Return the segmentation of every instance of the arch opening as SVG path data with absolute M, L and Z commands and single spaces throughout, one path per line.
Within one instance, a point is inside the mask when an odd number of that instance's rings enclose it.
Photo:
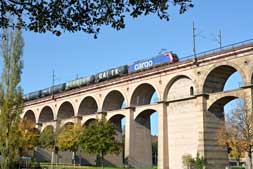
M 74 109 L 71 103 L 69 102 L 64 102 L 60 107 L 57 115 L 57 119 L 61 120 L 64 119 L 70 118 L 74 116 Z
M 64 124 L 61 128 L 61 129 L 72 128 L 74 127 L 74 123 L 72 122 L 68 122 Z
M 141 161 L 142 161 L 144 166 L 141 167 L 144 167 L 157 166 L 158 162 L 158 112 L 155 111 L 157 110 L 148 109 L 143 111 L 135 118 L 136 126 L 135 131 L 136 129 L 135 141 L 136 139 L 136 145 L 138 145 L 138 149 L 136 146 L 136 152 L 138 155 L 140 159 L 137 159 Z
M 158 95 L 155 89 L 152 85 L 145 83 L 143 84 L 142 84 L 135 89 L 133 94 L 131 98 L 131 102 L 130 105 L 133 106 L 140 106 L 145 105 L 152 104 L 159 100 Z
M 226 96 L 228 97 L 224 97 L 220 99 L 215 102 L 209 107 L 208 111 L 214 115 L 221 120 L 224 120 L 225 116 L 225 106 L 229 103 L 234 100 L 238 100 L 240 98 L 233 96 Z
M 122 93 L 116 90 L 111 91 L 109 94 L 108 93 L 104 100 L 103 104 L 102 111 L 111 111 L 121 109 L 125 107 L 125 101 L 124 96 L 121 94 Z
M 35 114 L 32 110 L 28 110 L 25 114 L 23 118 L 28 121 L 33 122 L 31 123 L 36 123 L 36 119 Z
M 112 157 L 113 156 L 108 156 L 107 158 L 108 160 L 112 158 L 114 158 L 118 160 L 120 163 L 125 164 L 125 157 L 124 159 L 125 153 L 125 116 L 120 114 L 116 115 L 115 115 L 111 117 L 108 121 L 115 125 L 117 135 L 116 138 L 119 142 L 123 143 L 122 146 L 122 150 L 120 154 L 116 156 L 115 155 Z
M 97 113 L 98 107 L 96 100 L 93 97 L 89 96 L 85 98 L 84 98 L 81 103 L 78 110 L 78 115 L 82 115 L 80 116 L 94 114 L 96 111 Z
M 194 84 L 193 82 L 189 77 L 185 76 L 178 76 L 174 78 L 168 83 L 168 84 L 165 91 L 165 100 L 173 100 L 185 98 L 189 97 L 194 95 Z
M 38 122 L 39 120 L 39 123 L 47 122 L 50 122 L 54 120 L 54 117 L 52 109 L 48 106 L 44 107 L 40 113 L 39 118 Z
M 251 80 L 251 84 L 253 84 L 253 74 L 252 72 Z
M 215 102 L 208 108 L 207 115 L 207 119 L 205 127 L 208 132 L 209 133 L 204 136 L 207 138 L 215 138 L 211 140 L 207 143 L 214 147 L 215 152 L 207 152 L 207 156 L 210 160 L 209 159 L 208 163 L 216 163 L 216 165 L 220 165 L 221 166 L 227 163 L 228 163 L 229 155 L 227 149 L 227 147 L 222 146 L 218 144 L 219 134 L 223 131 L 228 129 L 229 125 L 231 125 L 231 119 L 235 120 L 234 119 L 235 112 L 238 111 L 238 107 L 241 106 L 245 107 L 244 106 L 244 100 L 240 98 L 233 96 L 228 96 L 220 99 Z M 215 161 L 212 161 L 212 153 L 221 154 L 218 156 L 223 156 L 224 160 L 219 162 Z
M 114 124 L 118 133 L 124 134 L 125 128 L 125 116 L 120 114 L 116 115 L 115 115 L 109 119 L 110 122 Z
M 86 127 L 87 126 L 96 120 L 95 118 L 92 118 L 86 121 L 85 122 L 83 125 L 83 127 Z
M 243 85 L 243 82 L 241 74 L 238 71 L 238 70 L 231 66 L 227 65 L 222 65 L 224 66 L 220 66 L 214 69 L 210 72 L 205 80 L 203 90 L 204 93 L 212 93 L 226 91 L 233 90 L 238 88 Z
M 54 127 L 51 125 L 49 125 L 45 127 L 41 132 L 41 133 L 45 133 L 45 135 L 48 133 L 54 133 Z

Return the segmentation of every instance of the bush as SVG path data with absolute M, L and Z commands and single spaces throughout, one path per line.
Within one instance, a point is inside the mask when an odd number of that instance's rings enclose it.
M 229 168 L 233 169 L 245 169 L 245 167 L 237 166 L 233 166 Z
M 187 169 L 203 169 L 206 163 L 205 159 L 202 156 L 201 158 L 197 152 L 197 156 L 196 158 L 192 158 L 192 156 L 188 154 L 184 155 L 182 158 L 184 167 Z

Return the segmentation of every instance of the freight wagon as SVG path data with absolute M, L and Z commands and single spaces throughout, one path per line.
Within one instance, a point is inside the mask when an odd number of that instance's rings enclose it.
M 88 84 L 93 84 L 95 80 L 95 76 L 93 75 L 85 77 L 84 77 L 74 80 L 66 82 L 66 90 L 68 90 L 83 86 L 90 85 Z
M 70 90 L 76 88 L 100 82 L 118 77 L 128 74 L 151 68 L 165 64 L 173 63 L 178 62 L 179 59 L 178 59 L 177 55 L 171 52 L 166 52 L 166 53 L 149 59 L 137 61 L 131 64 L 127 65 L 125 65 L 115 68 L 89 76 L 80 78 L 75 80 L 69 81 L 65 83 L 57 85 L 56 86 L 33 92 L 27 94 L 23 96 L 24 101 L 34 100 L 39 98 L 44 97 L 62 92 L 66 90 Z
M 121 76 L 128 73 L 128 67 L 129 66 L 126 65 L 122 66 L 112 69 L 102 72 L 99 73 L 95 75 L 95 81 L 96 83 L 102 81 L 107 80 Z

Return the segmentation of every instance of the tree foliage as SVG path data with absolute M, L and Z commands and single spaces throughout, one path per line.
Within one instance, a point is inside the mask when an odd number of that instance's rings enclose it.
M 193 159 L 192 164 L 192 169 L 204 169 L 205 165 L 206 165 L 206 161 L 203 156 L 199 157 L 201 156 L 197 153 L 197 157 Z
M 93 122 L 90 123 L 84 130 L 81 136 L 80 141 L 80 147 L 81 145 L 83 151 L 88 153 L 91 154 L 100 155 L 102 164 L 103 167 L 103 160 L 105 155 L 108 154 L 117 154 L 120 152 L 121 148 L 121 143 L 117 141 L 117 135 L 116 131 L 115 126 L 104 118 L 100 119 L 102 120 L 97 120 Z
M 245 105 L 243 101 L 238 101 L 236 107 L 231 112 L 229 116 L 226 117 L 226 119 L 225 124 L 222 125 L 226 127 L 221 127 L 217 132 L 217 139 L 219 144 L 225 146 L 226 146 L 232 150 L 230 154 L 234 156 L 237 160 L 239 164 L 240 159 L 243 155 L 245 151 L 249 155 L 247 156 L 249 163 L 248 169 L 252 169 L 252 158 L 251 153 L 252 155 L 253 141 L 253 124 L 252 113 L 247 105 Z
M 73 153 L 72 160 L 75 165 L 75 159 L 76 153 L 78 150 L 79 146 L 79 142 L 82 131 L 83 133 L 83 128 L 80 123 L 76 123 L 78 124 L 68 124 L 62 127 L 59 132 L 57 136 L 56 144 L 60 151 L 72 151 Z
M 191 158 L 193 157 L 189 154 L 186 154 L 182 156 L 183 165 L 185 168 L 186 169 L 204 169 L 204 168 L 206 164 L 206 160 L 202 157 L 201 158 L 198 152 L 196 158 Z
M 14 31 L 9 29 L 4 29 L 2 33 L 1 46 L 1 55 L 3 59 L 3 67 L 2 78 L 0 84 L 0 152 L 2 157 L 1 164 L 1 169 L 9 169 L 18 155 L 20 135 L 18 128 L 19 120 L 19 116 L 22 112 L 22 107 L 23 103 L 22 98 L 22 90 L 20 86 L 20 77 L 22 70 L 23 65 L 22 62 L 22 58 L 24 43 L 21 32 L 18 28 Z
M 51 126 L 46 127 L 43 131 L 42 131 L 40 135 L 39 140 L 40 147 L 44 148 L 50 151 L 53 151 L 55 147 L 55 143 L 56 139 L 55 140 L 56 134 L 55 136 L 54 128 Z
M 237 165 L 239 165 L 240 161 L 240 160 L 243 156 L 245 151 L 244 144 L 243 140 L 236 128 L 233 127 L 233 124 L 231 124 L 231 120 L 227 119 L 226 122 L 226 124 L 222 123 L 220 126 L 220 127 L 217 132 L 217 138 L 218 144 L 228 149 L 229 156 L 236 159 L 237 161 Z
M 19 151 L 20 149 L 20 155 L 25 156 L 29 156 L 31 151 L 33 151 L 35 147 L 39 144 L 39 136 L 40 132 L 39 131 L 35 126 L 35 125 L 32 121 L 24 119 L 23 118 L 20 122 L 19 126 L 20 138 L 20 146 Z
M 57 137 L 57 146 L 61 151 L 65 151 L 69 150 L 75 152 L 78 150 L 80 137 L 83 130 L 82 126 L 78 123 L 78 124 L 71 125 L 67 125 L 62 128 L 59 132 L 59 133 Z
M 48 31 L 60 36 L 62 31 L 67 31 L 72 32 L 81 31 L 92 34 L 97 35 L 102 25 L 108 25 L 117 30 L 121 29 L 125 27 L 125 17 L 128 15 L 135 18 L 142 15 L 156 14 L 161 19 L 169 20 L 169 6 L 178 6 L 180 14 L 184 13 L 189 7 L 193 7 L 192 0 L 171 0 L 173 1 L 165 0 L 67 0 L 52 0 L 48 1 L 40 0 L 2 0 L 0 7 L 0 28 L 7 27 L 9 23 L 8 14 L 16 16 L 22 24 L 23 28 L 31 31 L 43 33 Z
M 188 154 L 186 154 L 182 156 L 182 162 L 185 169 L 191 169 L 192 162 L 193 160 L 192 155 Z

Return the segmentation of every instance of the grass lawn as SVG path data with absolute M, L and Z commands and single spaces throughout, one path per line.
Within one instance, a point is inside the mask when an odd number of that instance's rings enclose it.
M 52 169 L 101 169 L 102 167 L 84 166 L 75 166 L 75 167 L 71 165 L 66 164 L 66 165 L 61 164 L 63 165 L 58 165 L 53 167 Z M 41 164 L 42 169 L 47 168 L 47 169 L 51 169 L 51 165 L 49 164 Z M 104 169 L 124 169 L 126 168 L 111 167 L 104 167 Z M 154 166 L 153 169 L 157 169 L 157 166 Z

